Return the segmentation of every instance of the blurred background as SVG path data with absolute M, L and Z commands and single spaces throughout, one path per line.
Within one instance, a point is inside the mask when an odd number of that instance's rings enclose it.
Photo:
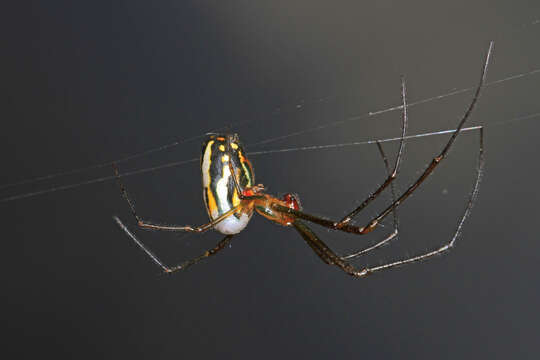
M 400 135 L 400 111 L 390 111 L 372 117 L 366 114 L 400 105 L 400 75 L 406 75 L 410 103 L 476 86 L 489 40 L 496 41 L 488 82 L 526 73 L 530 74 L 488 86 L 467 125 L 485 125 L 486 166 L 478 200 L 454 251 L 431 260 L 356 280 L 321 262 L 296 232 L 256 217 L 220 255 L 174 276 L 165 276 L 111 220 L 116 214 L 167 263 L 173 265 L 213 247 L 222 235 L 212 231 L 202 236 L 139 231 L 113 180 L 16 199 L 20 195 L 110 176 L 111 166 L 1 189 L 0 212 L 3 226 L 2 295 L 9 359 L 51 355 L 59 358 L 207 358 L 268 359 L 297 357 L 316 359 L 362 357 L 375 359 L 536 358 L 540 294 L 537 271 L 540 247 L 536 225 L 540 192 L 537 187 L 540 117 L 511 122 L 507 120 L 539 113 L 540 72 L 540 46 L 540 4 L 536 1 L 292 1 L 28 2 L 10 3 L 0 16 L 2 100 L 1 185 L 102 163 L 191 138 L 177 146 L 119 164 L 121 173 L 199 157 L 204 133 L 216 130 L 238 133 L 248 151 L 267 152 L 251 157 L 258 178 L 272 194 L 298 193 L 307 212 L 338 219 L 356 206 L 385 179 L 385 169 L 374 145 L 273 153 L 279 149 L 383 139 Z M 401 230 L 399 240 L 354 262 L 358 267 L 373 266 L 431 250 L 449 241 L 463 211 L 475 176 L 478 132 L 460 134 L 450 154 L 428 181 L 399 209 Z M 124 178 L 142 217 L 163 223 L 196 225 L 208 221 L 202 200 L 198 161 Z M 409 107 L 410 135 L 454 128 L 473 96 L 470 91 Z M 448 135 L 409 140 L 396 188 L 403 192 L 448 140 Z M 342 254 L 374 243 L 393 229 L 389 218 L 378 231 L 361 238 L 312 227 L 328 245 Z M 358 225 L 377 213 L 391 200 L 387 193 L 358 217 Z M 384 144 L 393 160 L 397 143 Z

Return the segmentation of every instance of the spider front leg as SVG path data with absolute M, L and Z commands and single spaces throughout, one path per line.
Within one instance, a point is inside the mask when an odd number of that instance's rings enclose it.
M 462 231 L 463 226 L 465 222 L 470 215 L 474 204 L 477 197 L 485 163 L 483 149 L 483 128 L 479 127 L 479 152 L 476 179 L 468 200 L 466 208 L 450 241 L 444 245 L 434 250 L 419 255 L 374 267 L 365 269 L 369 273 L 384 270 L 403 265 L 424 260 L 443 253 L 449 250 L 454 246 Z
M 152 261 L 156 264 L 161 267 L 164 272 L 168 273 L 172 273 L 177 271 L 184 270 L 192 265 L 196 264 L 202 260 L 214 255 L 227 246 L 231 241 L 233 235 L 228 235 L 223 238 L 215 247 L 206 251 L 201 255 L 190 260 L 185 261 L 178 265 L 170 267 L 166 265 L 128 229 L 121 221 L 118 217 L 114 216 L 113 218 L 122 230 L 152 259 Z
M 437 249 L 415 256 L 408 258 L 399 260 L 378 266 L 359 269 L 346 261 L 346 257 L 340 257 L 333 252 L 309 227 L 299 220 L 295 220 L 292 224 L 307 243 L 321 259 L 325 263 L 331 265 L 335 265 L 350 275 L 356 277 L 364 277 L 372 273 L 393 268 L 399 266 L 424 260 L 443 253 L 452 248 L 460 235 L 464 224 L 466 220 L 470 215 L 478 193 L 484 165 L 483 148 L 483 128 L 479 128 L 479 133 L 480 139 L 477 172 L 476 179 L 467 203 L 465 210 L 458 223 L 458 225 L 450 241 Z
M 385 163 L 388 175 L 385 181 L 373 192 L 355 209 L 339 221 L 335 221 L 311 215 L 295 209 L 289 209 L 276 204 L 275 207 L 276 211 L 286 212 L 294 216 L 317 224 L 329 228 L 355 234 L 362 235 L 372 231 L 375 227 L 363 227 L 353 226 L 348 223 L 357 215 L 369 204 L 379 196 L 387 187 L 391 185 L 393 197 L 393 201 L 395 201 L 395 190 L 393 186 L 393 182 L 397 176 L 402 159 L 405 143 L 404 141 L 406 133 L 408 121 L 407 111 L 406 88 L 404 77 L 401 77 L 402 118 L 401 135 L 399 148 L 392 172 L 389 167 L 388 161 L 380 143 L 376 142 Z M 378 247 L 389 241 L 397 235 L 397 219 L 394 212 L 394 224 L 395 232 L 373 247 L 373 249 Z M 350 257 L 359 255 L 360 253 L 350 255 Z
M 396 200 L 378 215 L 375 217 L 365 226 L 361 229 L 373 229 L 383 219 L 405 200 L 430 176 L 438 165 L 445 159 L 455 140 L 459 134 L 465 123 L 473 111 L 478 100 L 486 78 L 488 66 L 493 48 L 494 42 L 491 40 L 483 65 L 479 83 L 472 100 L 469 106 L 454 132 L 445 146 L 439 155 L 433 158 L 429 165 L 415 182 Z M 480 157 L 482 157 L 482 143 L 480 146 Z M 481 129 L 481 144 L 482 142 L 482 131 Z
M 377 198 L 382 192 L 385 189 L 390 185 L 392 185 L 393 198 L 395 198 L 395 191 L 393 183 L 397 176 L 402 159 L 405 143 L 404 141 L 406 134 L 408 122 L 405 79 L 402 75 L 401 80 L 402 117 L 402 128 L 399 148 L 393 170 L 390 172 L 387 158 L 386 157 L 379 142 L 377 144 L 386 166 L 388 174 L 387 178 L 379 188 L 373 192 L 355 209 L 339 221 L 335 226 L 339 229 L 344 227 L 371 202 Z
M 354 258 L 369 252 L 378 248 L 386 244 L 397 236 L 399 232 L 399 219 L 397 209 L 393 209 L 393 220 L 394 230 L 391 234 L 387 235 L 384 239 L 368 247 L 350 254 L 340 257 L 344 260 Z M 383 149 L 381 143 L 377 141 L 377 145 L 381 156 L 382 156 L 387 172 L 390 173 L 390 169 L 388 161 Z M 390 187 L 391 187 L 392 201 L 395 201 L 396 197 L 395 184 L 391 182 Z
M 134 204 L 131 200 L 123 183 L 121 180 L 121 176 L 119 173 L 118 168 L 114 162 L 112 166 L 114 171 L 122 196 L 127 202 L 130 208 L 132 214 L 136 220 L 139 227 L 146 229 L 165 231 L 178 231 L 195 232 L 199 233 L 204 232 L 212 228 L 219 223 L 236 212 L 238 210 L 239 206 L 233 208 L 223 214 L 210 222 L 196 227 L 189 225 L 180 226 L 176 225 L 162 225 L 143 220 L 137 213 Z
M 363 207 L 364 203 L 369 203 L 374 198 L 379 195 L 382 190 L 382 186 L 369 197 L 356 209 L 350 214 L 342 220 L 338 222 L 304 213 L 300 211 L 284 207 L 276 204 L 274 208 L 278 211 L 285 212 L 298 218 L 302 219 L 333 229 L 358 234 L 365 234 L 370 232 L 388 215 L 413 193 L 433 172 L 436 168 L 446 157 L 454 142 L 473 110 L 479 98 L 484 84 L 491 55 L 494 43 L 490 41 L 490 45 L 483 64 L 480 80 L 472 100 L 468 108 L 451 137 L 439 155 L 433 158 L 429 165 L 415 182 L 396 200 L 378 215 L 375 217 L 364 226 L 354 226 L 349 224 L 347 219 L 351 218 L 357 214 Z

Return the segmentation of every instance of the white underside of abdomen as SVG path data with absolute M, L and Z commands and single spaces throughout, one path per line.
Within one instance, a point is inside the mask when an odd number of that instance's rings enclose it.
M 243 212 L 239 218 L 235 217 L 237 216 L 231 215 L 229 216 L 216 225 L 213 228 L 223 234 L 229 235 L 238 233 L 244 229 L 247 225 L 251 217 Z

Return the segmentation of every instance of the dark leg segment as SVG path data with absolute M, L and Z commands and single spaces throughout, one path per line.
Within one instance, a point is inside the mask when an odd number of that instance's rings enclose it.
M 197 257 L 172 267 L 166 265 L 128 229 L 121 221 L 118 217 L 114 216 L 113 218 L 119 226 L 157 265 L 161 267 L 164 272 L 168 273 L 172 273 L 177 271 L 184 270 L 189 267 L 208 257 L 214 255 L 228 245 L 232 239 L 233 235 L 228 235 L 222 240 L 213 248 L 207 251 L 201 255 Z
M 483 147 L 483 129 L 480 127 L 480 141 L 478 162 L 476 179 L 467 204 L 466 208 L 450 241 L 444 245 L 435 250 L 409 258 L 396 261 L 375 267 L 367 268 L 360 270 L 349 263 L 345 259 L 338 256 L 321 240 L 317 236 L 311 229 L 299 220 L 296 220 L 293 225 L 307 243 L 325 263 L 337 266 L 350 275 L 357 277 L 364 277 L 374 272 L 388 269 L 410 263 L 421 261 L 445 252 L 454 246 L 457 239 L 460 235 L 464 224 L 471 212 L 477 196 L 484 166 Z
M 301 221 L 298 220 L 292 223 L 292 224 L 308 244 L 321 259 L 324 263 L 331 265 L 336 265 L 349 274 L 354 275 L 356 270 L 353 266 L 346 261 L 342 259 L 338 256 L 321 240 L 317 236 L 310 228 Z
M 375 244 L 354 253 L 340 257 L 344 260 L 354 258 L 371 251 L 376 249 L 386 244 L 397 236 L 399 232 L 399 219 L 397 209 L 394 209 L 393 214 L 393 219 L 394 231 L 385 238 Z M 388 160 L 383 150 L 381 143 L 377 141 L 377 146 L 385 164 L 386 169 L 388 173 L 390 173 L 390 169 Z M 392 201 L 394 202 L 396 198 L 395 183 L 390 184 L 392 196 Z
M 370 231 L 369 230 L 375 227 L 378 223 L 398 206 L 416 190 L 434 170 L 447 155 L 450 149 L 465 123 L 474 109 L 479 97 L 484 84 L 491 55 L 494 44 L 492 40 L 489 47 L 482 70 L 480 80 L 472 101 L 462 119 L 459 123 L 455 131 L 439 155 L 434 158 L 433 159 L 428 167 L 418 179 L 393 203 L 377 216 L 370 221 L 363 229 Z M 482 145 L 481 147 L 481 156 L 482 154 Z
M 277 205 L 274 207 L 278 211 L 285 211 L 295 216 L 314 223 L 337 230 L 341 230 L 347 232 L 361 234 L 365 233 L 361 231 L 357 231 L 358 227 L 348 225 L 350 221 L 366 207 L 370 203 L 374 200 L 394 181 L 398 174 L 404 150 L 405 142 L 404 143 L 408 121 L 406 95 L 406 87 L 404 77 L 401 77 L 402 114 L 401 139 L 397 157 L 392 171 L 389 170 L 388 161 L 382 149 L 381 145 L 377 141 L 377 144 L 387 168 L 388 176 L 382 185 L 368 196 L 358 207 L 338 222 L 310 215 L 290 208 Z M 390 236 L 393 237 L 397 235 L 397 228 L 394 236 Z M 395 190 L 392 186 L 392 191 L 394 194 Z M 395 200 L 395 193 L 392 198 Z
M 393 182 L 397 176 L 403 153 L 405 144 L 404 139 L 406 135 L 408 120 L 407 112 L 406 87 L 404 77 L 402 77 L 401 80 L 402 115 L 402 127 L 400 145 L 392 173 L 390 172 L 387 159 L 382 150 L 381 146 L 377 141 L 377 144 L 385 162 L 388 170 L 388 177 L 378 189 L 372 193 L 354 210 L 343 218 L 337 225 L 338 228 L 347 224 L 371 202 L 377 198 L 379 194 L 391 184 L 393 184 Z
M 493 42 L 491 42 L 484 62 L 479 83 L 472 101 L 463 117 L 460 121 L 455 131 L 439 155 L 434 158 L 426 169 L 418 179 L 395 201 L 378 215 L 368 222 L 367 226 L 353 226 L 345 222 L 335 222 L 331 220 L 308 214 L 303 212 L 278 205 L 273 206 L 275 210 L 286 213 L 305 220 L 333 229 L 358 234 L 365 234 L 370 232 L 389 214 L 396 208 L 416 190 L 435 169 L 446 156 L 459 133 L 472 112 L 480 96 L 486 76 L 489 62 L 493 47 Z M 355 209 L 354 216 L 357 213 Z
M 483 149 L 483 128 L 479 128 L 480 146 L 478 159 L 477 174 L 476 179 L 464 212 L 450 241 L 437 249 L 423 254 L 386 264 L 370 268 L 364 269 L 369 274 L 378 271 L 384 270 L 403 265 L 424 260 L 443 253 L 451 249 L 461 234 L 464 223 L 470 215 L 479 191 L 479 187 L 483 173 L 484 162 Z

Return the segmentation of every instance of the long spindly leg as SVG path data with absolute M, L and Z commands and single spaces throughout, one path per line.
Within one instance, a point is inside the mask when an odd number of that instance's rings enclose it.
M 486 77 L 488 66 L 494 43 L 493 40 L 490 44 L 482 70 L 480 80 L 472 101 L 469 107 L 448 142 L 439 155 L 435 157 L 417 180 L 395 201 L 378 215 L 371 220 L 364 228 L 367 230 L 374 228 L 378 223 L 398 206 L 416 190 L 435 169 L 447 155 L 455 140 L 459 134 L 466 121 L 472 112 L 480 96 L 480 93 Z M 481 146 L 480 156 L 482 156 L 482 144 Z
M 212 228 L 220 222 L 233 214 L 238 210 L 239 206 L 233 208 L 223 214 L 210 222 L 196 227 L 189 225 L 177 226 L 179 225 L 162 225 L 143 220 L 137 213 L 134 204 L 131 200 L 122 181 L 116 164 L 113 164 L 113 169 L 123 197 L 127 202 L 130 208 L 132 214 L 135 218 L 139 227 L 152 230 L 197 232 L 199 233 L 204 232 Z
M 309 227 L 299 220 L 295 220 L 292 224 L 294 227 L 300 234 L 306 242 L 321 259 L 324 263 L 331 265 L 335 265 L 339 267 L 346 272 L 354 276 L 358 272 L 356 268 L 346 261 L 337 255 L 321 240 L 317 236 Z
M 416 190 L 445 158 L 459 133 L 472 112 L 478 100 L 486 78 L 487 70 L 493 47 L 493 42 L 491 42 L 483 65 L 480 80 L 470 105 L 458 125 L 451 137 L 439 155 L 434 158 L 429 165 L 415 182 L 396 200 L 378 215 L 375 217 L 364 226 L 355 226 L 348 224 L 341 224 L 338 222 L 304 213 L 300 211 L 281 206 L 277 204 L 273 206 L 275 210 L 289 214 L 294 216 L 329 228 L 357 234 L 365 234 L 370 232 L 389 214 L 396 208 Z
M 369 195 L 357 208 L 341 219 L 336 226 L 339 228 L 345 226 L 370 203 L 378 197 L 382 192 L 385 189 L 394 181 L 397 176 L 401 162 L 405 144 L 404 138 L 405 139 L 408 121 L 407 111 L 406 88 L 404 77 L 402 75 L 401 80 L 401 88 L 402 110 L 402 117 L 401 136 L 400 143 L 393 170 L 390 171 L 386 157 L 382 151 L 381 145 L 377 142 L 378 147 L 381 152 L 387 168 L 388 174 L 387 178 L 380 187 Z M 396 190 L 392 189 L 393 193 Z
M 407 264 L 424 260 L 443 253 L 451 249 L 461 234 L 464 223 L 470 215 L 478 194 L 480 184 L 483 173 L 484 162 L 483 145 L 483 130 L 482 126 L 479 130 L 479 143 L 480 141 L 476 179 L 472 189 L 464 212 L 459 221 L 456 229 L 450 241 L 444 245 L 434 250 L 415 256 L 374 267 L 364 269 L 368 274 L 371 273 Z
M 276 210 L 289 213 L 295 216 L 314 223 L 337 230 L 361 234 L 365 233 L 361 231 L 356 231 L 357 227 L 348 225 L 350 221 L 366 207 L 370 203 L 378 197 L 387 187 L 393 183 L 398 174 L 404 150 L 406 133 L 408 121 L 406 95 L 406 87 L 404 77 L 401 77 L 402 116 L 401 135 L 399 148 L 394 165 L 393 170 L 391 171 L 386 157 L 379 142 L 376 143 L 386 165 L 388 176 L 381 186 L 374 191 L 355 209 L 338 222 L 322 218 L 308 214 L 292 209 L 278 205 L 275 206 Z M 375 248 L 380 246 L 389 241 L 397 235 L 397 216 L 394 212 L 394 232 L 390 235 L 378 245 L 376 244 Z M 395 190 L 392 184 L 393 199 L 395 202 Z
M 317 236 L 312 230 L 299 220 L 297 220 L 292 224 L 308 244 L 325 263 L 337 266 L 350 275 L 357 277 L 364 277 L 374 272 L 380 271 L 407 264 L 424 260 L 443 253 L 453 247 L 456 241 L 460 235 L 464 224 L 471 212 L 477 196 L 484 166 L 483 147 L 483 129 L 480 127 L 480 141 L 477 172 L 476 179 L 464 212 L 459 221 L 457 228 L 449 242 L 442 246 L 434 250 L 419 255 L 404 259 L 399 260 L 375 267 L 368 267 L 360 270 L 352 265 L 343 258 L 337 255 L 321 240 Z
M 184 270 L 189 267 L 197 263 L 202 260 L 214 255 L 228 245 L 232 239 L 233 235 L 228 235 L 223 238 L 215 247 L 206 251 L 201 255 L 190 260 L 188 260 L 178 265 L 170 267 L 166 265 L 146 246 L 124 225 L 118 217 L 114 216 L 113 218 L 122 230 L 145 252 L 152 260 L 155 263 L 166 273 L 172 273 L 177 271 Z
M 359 251 L 340 257 L 344 260 L 354 258 L 376 249 L 386 244 L 397 236 L 399 232 L 399 219 L 397 209 L 394 209 L 393 214 L 393 221 L 394 231 L 388 235 L 384 239 L 374 244 Z M 391 172 L 388 160 L 380 142 L 377 141 L 377 146 L 385 164 L 386 169 L 389 174 Z M 391 183 L 390 186 L 391 187 L 392 201 L 395 201 L 396 198 L 395 183 Z

